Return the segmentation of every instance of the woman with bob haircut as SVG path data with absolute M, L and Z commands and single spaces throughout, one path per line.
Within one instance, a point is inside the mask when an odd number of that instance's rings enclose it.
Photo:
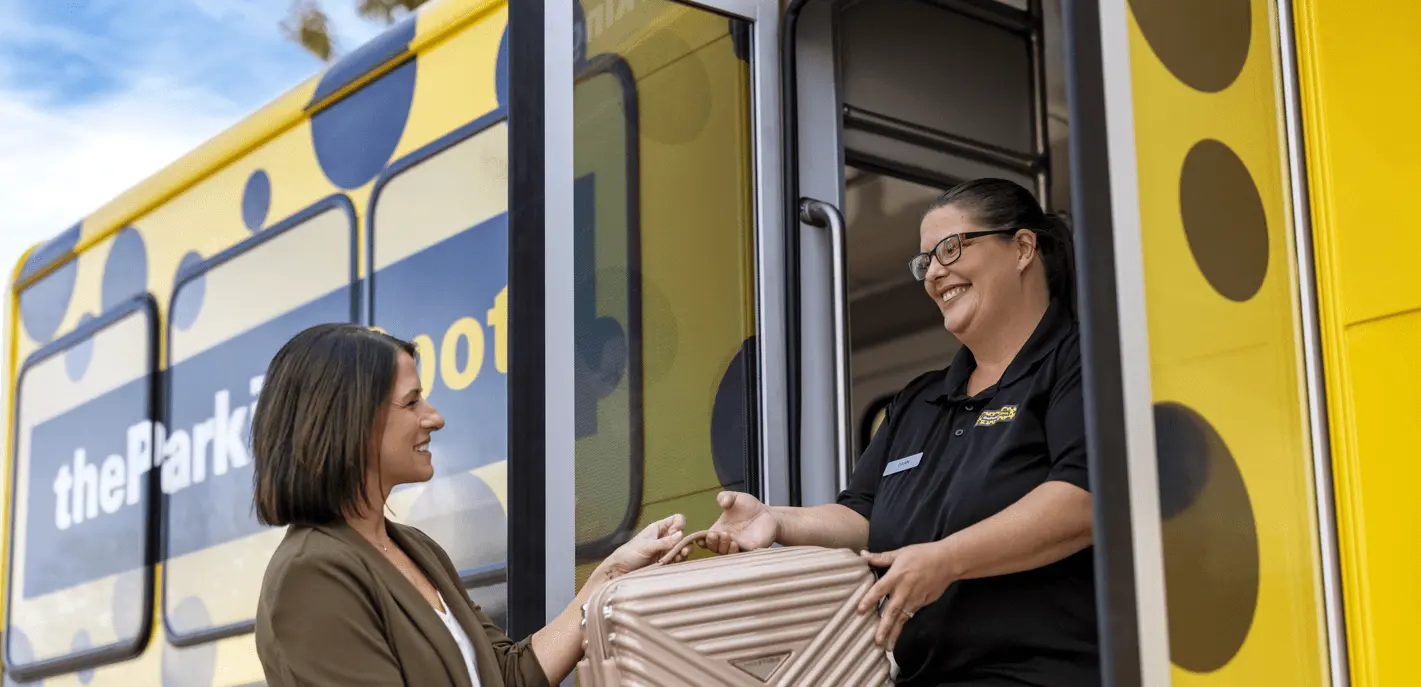
M 255 622 L 256 645 L 268 686 L 275 687 L 383 687 L 387 686 L 462 687 L 543 686 L 562 682 L 582 656 L 581 608 L 592 592 L 612 578 L 655 562 L 681 539 L 686 520 L 679 513 L 652 524 L 602 561 L 574 601 L 555 620 L 523 642 L 512 642 L 466 594 L 451 559 L 437 543 L 417 529 L 386 520 L 383 510 L 393 486 L 428 481 L 433 475 L 430 437 L 445 421 L 424 396 L 416 366 L 415 345 L 355 324 L 326 324 L 307 329 L 290 340 L 271 360 L 253 423 L 254 503 L 260 523 L 289 528 L 265 570 Z

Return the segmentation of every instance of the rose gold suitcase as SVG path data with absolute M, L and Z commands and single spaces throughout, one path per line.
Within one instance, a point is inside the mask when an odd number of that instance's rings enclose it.
M 873 642 L 878 613 L 858 615 L 856 605 L 876 580 L 866 562 L 848 550 L 813 547 L 781 547 L 668 564 L 680 551 L 705 537 L 706 531 L 689 535 L 658 564 L 626 575 L 596 590 L 584 608 L 585 657 L 577 666 L 582 687 L 656 686 L 739 687 L 877 686 L 889 684 L 890 663 L 884 650 Z

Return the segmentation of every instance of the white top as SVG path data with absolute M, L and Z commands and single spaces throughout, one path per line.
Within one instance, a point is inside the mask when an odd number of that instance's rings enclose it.
M 471 641 L 466 633 L 449 611 L 449 605 L 437 591 L 441 605 L 446 609 L 442 611 L 436 610 L 437 614 L 451 633 L 460 650 L 470 677 L 472 685 L 476 687 L 482 687 L 474 663 L 474 650 Z

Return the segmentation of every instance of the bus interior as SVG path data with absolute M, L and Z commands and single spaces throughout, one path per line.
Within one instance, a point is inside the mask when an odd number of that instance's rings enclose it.
M 846 264 L 850 374 L 849 403 L 854 461 L 864 451 L 892 396 L 916 375 L 948 365 L 959 345 L 943 327 L 941 316 L 907 268 L 908 259 L 918 251 L 918 225 L 930 202 L 958 181 L 987 176 L 1010 179 L 1033 191 L 1047 210 L 1069 214 L 1068 128 L 1059 0 L 862 0 L 835 4 L 810 1 L 803 8 L 796 27 L 801 196 L 818 187 L 839 195 L 847 229 Z M 817 266 L 830 260 L 824 236 L 805 226 L 801 234 L 803 346 L 813 347 L 826 318 L 822 298 L 810 294 Z M 816 177 L 816 131 L 827 126 L 817 103 L 837 100 L 840 179 Z M 805 387 L 802 426 L 809 427 L 816 413 L 830 413 L 822 394 Z M 832 69 L 834 93 L 826 93 L 829 80 L 812 78 L 815 69 Z M 808 472 L 814 438 L 804 435 L 804 456 Z M 802 385 L 812 386 L 818 375 L 804 369 Z M 814 356 L 806 355 L 802 364 L 810 368 Z

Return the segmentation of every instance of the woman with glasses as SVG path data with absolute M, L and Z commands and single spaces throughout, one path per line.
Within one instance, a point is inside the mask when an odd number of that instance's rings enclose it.
M 920 224 L 921 253 L 910 258 L 909 269 L 942 313 L 944 325 L 963 345 L 949 366 L 914 379 L 899 393 L 836 503 L 806 508 L 768 507 L 749 494 L 726 492 L 717 497 L 723 510 L 704 546 L 723 554 L 775 544 L 853 548 L 883 574 L 859 605 L 860 613 L 879 611 L 877 639 L 893 652 L 904 685 L 1094 685 L 1100 682 L 1091 551 L 1092 509 L 1088 480 L 1074 291 L 1073 244 L 1069 229 L 1019 185 L 999 179 L 977 179 L 952 188 L 933 203 Z

